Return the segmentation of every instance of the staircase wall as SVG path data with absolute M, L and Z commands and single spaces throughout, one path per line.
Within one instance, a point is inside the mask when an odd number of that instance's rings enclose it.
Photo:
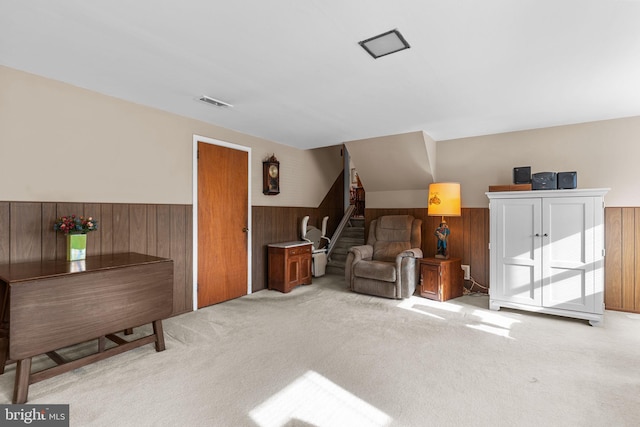
M 323 216 L 329 216 L 326 235 L 331 236 L 337 227 L 344 213 L 343 201 L 344 197 L 344 172 L 342 172 L 336 180 L 320 205 L 316 208 L 308 207 L 252 206 L 252 292 L 267 288 L 268 267 L 267 258 L 267 245 L 273 243 L 300 240 L 300 229 L 303 216 L 309 216 L 309 225 L 320 228 Z

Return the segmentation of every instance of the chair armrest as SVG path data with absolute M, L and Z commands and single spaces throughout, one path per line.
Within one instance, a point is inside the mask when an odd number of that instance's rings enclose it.
M 353 266 L 357 263 L 362 260 L 370 260 L 373 254 L 373 246 L 369 245 L 362 245 L 360 246 L 355 246 L 351 247 L 348 251 L 347 256 L 345 263 L 345 277 L 347 286 L 352 290 L 355 288 L 353 286 L 354 282 Z
M 396 260 L 398 262 L 400 262 L 402 258 L 408 257 L 417 258 L 423 258 L 423 253 L 421 249 L 419 248 L 411 248 L 413 249 L 406 250 L 397 255 Z
M 349 249 L 348 253 L 352 253 L 354 256 L 353 263 L 357 262 L 361 260 L 370 260 L 373 255 L 373 246 L 369 245 L 361 245 L 359 246 L 354 246 Z
M 330 245 L 331 241 L 331 239 L 327 237 L 323 236 L 321 236 L 319 247 L 320 249 L 325 248 L 326 248 Z
M 408 250 L 404 251 L 397 255 L 396 260 L 397 277 L 396 286 L 396 298 L 401 298 L 410 296 L 414 293 L 419 276 L 418 259 L 423 258 L 423 251 L 419 248 L 413 248 Z

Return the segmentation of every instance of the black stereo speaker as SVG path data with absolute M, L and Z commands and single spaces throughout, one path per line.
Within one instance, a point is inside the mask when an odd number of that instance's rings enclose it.
M 527 184 L 531 183 L 531 166 L 525 167 L 515 167 L 513 170 L 513 184 Z
M 557 172 L 540 172 L 532 174 L 532 190 L 551 190 L 557 188 Z
M 557 175 L 557 189 L 575 189 L 577 186 L 577 171 L 572 171 L 570 172 L 559 172 Z

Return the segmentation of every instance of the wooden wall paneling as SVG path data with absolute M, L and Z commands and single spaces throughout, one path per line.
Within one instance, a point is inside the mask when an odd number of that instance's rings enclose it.
M 191 310 L 193 294 L 192 249 L 192 207 L 188 205 L 164 205 L 124 204 L 28 202 L 0 202 L 0 223 L 9 224 L 0 233 L 0 263 L 57 259 L 64 259 L 66 255 L 66 239 L 63 233 L 56 233 L 53 229 L 53 224 L 58 217 L 68 215 L 93 216 L 100 222 L 98 231 L 89 233 L 87 245 L 88 255 L 98 255 L 118 252 L 135 251 L 174 259 L 174 274 L 175 314 Z
M 193 310 L 193 205 L 186 205 L 185 210 L 185 245 L 184 252 L 185 276 L 185 299 L 186 303 L 185 308 L 189 311 Z
M 469 215 L 469 265 L 471 268 L 471 276 L 479 283 L 484 286 L 489 286 L 489 278 L 485 276 L 486 260 L 488 257 L 488 230 L 485 237 L 485 231 L 484 210 L 480 209 L 470 209 L 468 213 Z M 479 291 L 479 289 L 474 289 L 474 291 Z
M 13 202 L 10 206 L 10 258 L 11 262 L 22 262 L 40 260 L 42 255 L 42 209 L 40 203 L 22 202 Z
M 451 256 L 462 258 L 464 264 L 470 265 L 472 277 L 479 283 L 488 287 L 489 281 L 489 256 L 488 251 L 489 229 L 489 211 L 485 208 L 464 208 L 461 213 L 461 217 L 452 217 L 446 218 L 451 231 L 449 244 Z M 390 215 L 408 214 L 423 220 L 422 231 L 422 249 L 425 257 L 431 257 L 435 256 L 437 245 L 437 237 L 433 234 L 441 221 L 441 217 L 429 216 L 426 208 L 399 209 L 376 209 L 366 208 L 365 213 L 365 232 L 367 237 L 371 221 L 379 216 Z M 481 290 L 477 288 L 473 290 Z
M 10 234 L 11 230 L 10 225 L 10 203 L 6 202 L 0 202 L 0 224 L 5 224 L 5 226 L 0 229 L 0 264 L 6 264 L 10 262 Z M 6 226 L 8 223 L 9 227 Z
M 158 234 L 157 225 L 157 205 L 147 205 L 146 208 L 147 218 L 146 223 L 147 227 L 147 231 L 146 254 L 150 255 L 157 256 L 157 232 Z
M 331 237 L 335 231 L 341 220 L 344 213 L 344 171 L 342 171 L 336 179 L 329 191 L 317 209 L 317 215 L 321 221 L 324 216 L 329 216 L 327 228 L 327 236 Z M 320 228 L 322 222 L 319 222 L 316 227 Z
M 170 205 L 157 205 L 157 251 L 156 255 L 160 257 L 169 258 L 171 257 L 171 209 Z
M 462 216 L 458 217 L 451 217 L 445 218 L 449 228 L 450 232 L 448 242 L 448 246 L 450 257 L 462 258 L 464 253 L 464 238 L 463 234 L 464 233 Z
M 53 229 L 55 221 L 57 218 L 56 214 L 57 210 L 56 203 L 41 203 L 41 213 L 42 231 L 41 260 L 53 260 L 57 259 L 57 232 Z
M 129 206 L 129 251 L 145 254 L 148 254 L 147 247 L 148 240 L 147 235 L 148 231 L 147 224 L 147 205 L 137 204 L 133 204 Z
M 605 278 L 605 307 L 609 309 L 622 309 L 622 212 L 622 208 L 606 208 L 605 211 Z
M 101 242 L 101 237 L 102 235 L 101 230 L 103 225 L 101 216 L 102 205 L 98 203 L 88 203 L 84 205 L 84 212 L 86 216 L 96 219 L 98 222 L 98 228 L 96 231 L 88 233 L 87 238 L 87 256 L 102 255 Z
M 622 208 L 622 308 L 626 310 L 633 310 L 635 306 L 635 217 L 635 208 Z
M 101 211 L 99 219 L 100 223 L 100 227 L 98 231 L 100 235 L 101 254 L 106 255 L 114 253 L 113 248 L 113 236 L 114 232 L 113 223 L 113 204 L 101 204 Z
M 441 217 L 435 216 L 429 216 L 427 215 L 423 224 L 424 229 L 423 232 L 424 237 L 423 250 L 425 257 L 434 257 L 436 253 L 437 249 L 437 238 L 435 235 L 435 230 L 438 228 L 441 221 Z
M 113 253 L 122 253 L 130 251 L 130 227 L 129 204 L 113 204 L 113 215 L 112 219 L 113 223 Z
M 471 216 L 473 213 L 473 209 L 463 208 L 462 210 L 463 226 L 463 242 L 462 265 L 470 265 L 471 255 Z
M 186 268 L 184 255 L 186 250 L 186 208 L 182 205 L 170 205 L 170 253 L 174 263 L 174 277 L 173 300 L 173 314 L 183 313 L 190 310 L 191 306 L 191 301 L 186 301 Z
M 251 227 L 252 245 L 252 291 L 266 288 L 266 278 L 268 273 L 267 268 L 266 249 L 266 245 L 270 243 L 266 237 L 266 219 L 265 215 L 266 207 L 254 206 L 252 209 L 252 223 Z

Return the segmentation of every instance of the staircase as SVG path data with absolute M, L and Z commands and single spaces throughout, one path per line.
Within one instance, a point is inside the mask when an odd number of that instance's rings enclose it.
M 365 244 L 364 227 L 364 219 L 351 218 L 348 225 L 344 229 L 340 237 L 335 244 L 328 263 L 326 267 L 326 273 L 331 274 L 344 275 L 344 268 L 349 247 Z

